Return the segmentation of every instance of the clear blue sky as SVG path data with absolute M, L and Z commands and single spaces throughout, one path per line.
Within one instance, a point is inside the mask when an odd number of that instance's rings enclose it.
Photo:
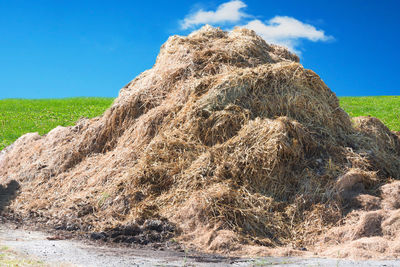
M 182 20 L 199 11 L 216 11 L 220 5 L 230 1 L 112 1 L 36 0 L 22 1 L 0 0 L 0 98 L 43 98 L 85 96 L 117 96 L 119 89 L 144 70 L 152 67 L 160 47 L 170 35 L 176 34 L 185 35 L 201 25 L 196 25 L 188 29 L 182 30 Z M 296 50 L 301 52 L 301 62 L 307 68 L 313 69 L 337 95 L 400 95 L 399 53 L 400 35 L 400 1 L 392 0 L 379 1 L 365 0 L 328 1 L 295 0 L 291 1 L 263 1 L 241 0 L 246 6 L 239 10 L 255 19 L 265 22 L 277 16 L 290 17 L 324 31 L 325 36 L 330 36 L 329 40 L 313 42 L 308 40 L 301 40 L 296 43 Z M 223 22 L 219 26 L 227 28 L 248 21 L 235 23 Z

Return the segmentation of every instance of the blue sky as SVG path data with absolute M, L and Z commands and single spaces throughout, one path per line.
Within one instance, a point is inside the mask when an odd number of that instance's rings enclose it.
M 400 30 L 400 1 L 390 0 L 313 1 L 309 0 L 295 1 L 254 1 L 250 0 L 234 1 L 86 1 L 65 0 L 51 1 L 22 1 L 0 0 L 0 98 L 43 98 L 85 96 L 117 96 L 119 89 L 144 70 L 151 68 L 162 44 L 173 34 L 186 35 L 206 22 L 227 29 L 237 26 L 244 26 L 254 29 L 266 39 L 289 46 L 293 50 L 301 54 L 301 63 L 316 72 L 337 95 L 400 95 L 400 77 L 398 69 L 400 58 L 399 48 Z

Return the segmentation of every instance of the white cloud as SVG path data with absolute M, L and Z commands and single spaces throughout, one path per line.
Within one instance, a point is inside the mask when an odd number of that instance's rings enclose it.
M 234 26 L 239 26 L 253 30 L 268 42 L 285 46 L 295 52 L 300 53 L 298 49 L 300 46 L 302 40 L 308 40 L 313 42 L 328 41 L 334 37 L 326 35 L 324 31 L 316 28 L 312 25 L 302 22 L 292 17 L 284 16 L 276 16 L 271 19 L 264 22 L 254 18 L 254 16 L 245 13 L 241 10 L 247 6 L 243 1 L 237 0 L 233 0 L 219 5 L 215 11 L 205 11 L 201 9 L 188 15 L 181 21 L 181 28 L 185 30 L 205 24 L 211 24 L 215 26 L 229 26 L 230 30 Z
M 227 2 L 219 5 L 216 11 L 205 11 L 201 9 L 194 13 L 187 15 L 181 23 L 181 28 L 186 29 L 202 24 L 211 24 L 222 23 L 220 24 L 238 22 L 248 15 L 240 10 L 247 6 L 244 2 L 237 0 Z
M 309 24 L 304 23 L 294 18 L 285 16 L 277 16 L 264 23 L 259 20 L 253 20 L 242 26 L 242 27 L 247 28 L 253 30 L 264 39 L 268 42 L 286 46 L 291 50 L 295 51 L 301 39 L 306 39 L 314 42 L 321 41 L 326 41 L 332 39 L 333 37 L 325 35 L 324 30 L 318 30 L 313 26 Z

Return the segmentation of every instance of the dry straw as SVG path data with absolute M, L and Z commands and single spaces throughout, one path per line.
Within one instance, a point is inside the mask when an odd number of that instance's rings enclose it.
M 99 231 L 129 224 L 138 219 L 163 217 L 176 224 L 179 229 L 177 239 L 205 251 L 259 254 L 258 246 L 290 246 L 294 248 L 305 247 L 323 254 L 334 245 L 377 236 L 394 243 L 396 228 L 388 220 L 396 221 L 389 212 L 382 214 L 380 209 L 390 209 L 396 217 L 399 207 L 393 199 L 400 191 L 391 181 L 400 178 L 400 139 L 377 119 L 366 117 L 357 118 L 352 121 L 340 107 L 336 96 L 313 71 L 305 69 L 298 62 L 300 58 L 281 47 L 268 44 L 252 31 L 238 28 L 229 33 L 208 25 L 186 37 L 172 36 L 162 47 L 154 67 L 144 72 L 122 89 L 113 106 L 100 117 L 89 120 L 84 118 L 73 127 L 58 127 L 46 135 L 28 134 L 19 139 L 0 156 L 0 181 L 3 185 L 14 179 L 22 186 L 18 196 L 8 209 L 20 215 L 32 217 L 52 225 L 69 224 L 85 231 Z M 373 221 L 374 229 L 367 228 L 368 221 Z M 380 230 L 381 222 L 390 226 Z M 353 244 L 360 252 L 364 246 Z

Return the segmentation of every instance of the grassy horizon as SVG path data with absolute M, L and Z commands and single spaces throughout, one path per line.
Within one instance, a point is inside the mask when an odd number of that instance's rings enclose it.
M 41 135 L 45 134 L 57 126 L 71 126 L 82 117 L 92 118 L 101 115 L 112 103 L 115 98 L 95 97 L 79 97 L 77 98 L 49 99 L 0 99 L 0 150 L 13 143 L 17 138 L 26 133 L 31 132 L 37 132 Z M 339 97 L 341 107 L 352 117 L 369 115 L 381 119 L 392 131 L 400 131 L 400 96 L 368 96 L 366 97 Z
M 14 142 L 19 137 L 28 132 L 37 132 L 41 135 L 45 134 L 57 126 L 71 126 L 82 117 L 92 118 L 101 115 L 111 104 L 114 98 L 86 97 L 80 97 L 78 98 L 50 99 L 6 99 L 0 100 L 0 150 Z
M 387 127 L 393 131 L 400 131 L 400 96 L 365 96 L 363 97 L 339 97 L 340 105 L 351 117 L 364 116 L 370 116 L 379 118 Z

